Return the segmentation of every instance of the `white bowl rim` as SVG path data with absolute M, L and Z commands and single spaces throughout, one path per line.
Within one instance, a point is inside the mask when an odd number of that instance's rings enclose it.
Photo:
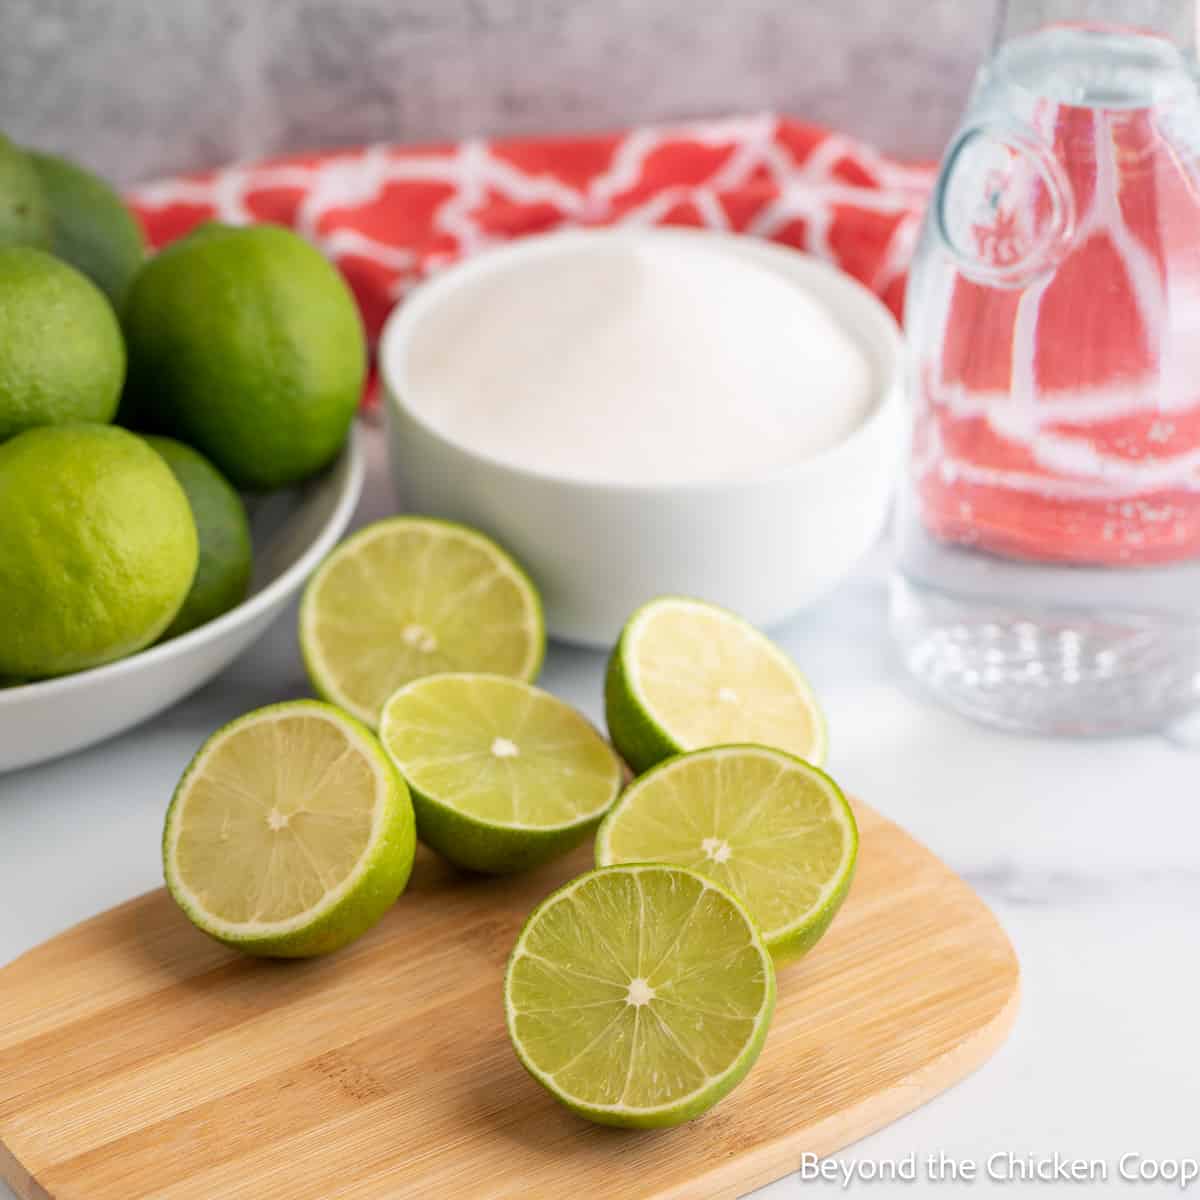
M 0 713 L 7 707 L 15 707 L 34 693 L 41 699 L 79 687 L 108 681 L 146 666 L 168 662 L 251 621 L 285 598 L 300 585 L 332 548 L 348 524 L 360 498 L 365 474 L 365 452 L 357 415 L 342 453 L 325 470 L 334 471 L 346 458 L 346 475 L 332 511 L 318 534 L 295 562 L 258 592 L 220 616 L 186 633 L 106 664 L 67 674 L 0 689 Z
M 753 235 L 686 226 L 615 226 L 559 230 L 522 238 L 494 247 L 459 262 L 425 281 L 392 309 L 381 332 L 377 357 L 384 403 L 395 406 L 432 439 L 466 457 L 513 476 L 583 491 L 640 495 L 727 493 L 773 485 L 827 467 L 865 440 L 903 404 L 903 337 L 895 317 L 874 292 L 839 268 L 807 252 Z M 616 238 L 638 238 L 703 239 L 724 245 L 754 243 L 754 252 L 779 260 L 817 280 L 821 287 L 839 291 L 848 305 L 857 306 L 858 316 L 854 323 L 839 318 L 850 337 L 877 348 L 868 351 L 884 361 L 870 413 L 846 436 L 827 449 L 802 459 L 745 476 L 678 481 L 617 481 L 582 478 L 549 470 L 521 466 L 455 440 L 436 427 L 405 398 L 410 392 L 406 385 L 407 349 L 417 325 L 429 309 L 449 293 L 517 260 L 555 253 Z

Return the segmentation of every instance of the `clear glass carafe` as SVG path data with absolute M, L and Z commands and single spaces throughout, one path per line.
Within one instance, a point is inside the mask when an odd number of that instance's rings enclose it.
M 946 153 L 911 274 L 906 306 L 914 412 L 908 474 L 899 505 L 899 554 L 892 590 L 892 629 L 908 667 L 933 693 L 971 716 L 1010 728 L 1057 733 L 1113 733 L 1161 726 L 1200 704 L 1200 94 L 1192 48 L 1193 2 L 1013 0 L 1001 6 L 996 46 L 977 79 L 962 125 Z

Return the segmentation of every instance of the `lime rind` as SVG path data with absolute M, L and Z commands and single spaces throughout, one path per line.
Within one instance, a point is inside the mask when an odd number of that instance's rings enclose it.
M 859 839 L 857 824 L 851 808 L 839 786 L 825 771 L 798 757 L 772 747 L 747 744 L 707 748 L 667 758 L 634 781 L 615 802 L 596 831 L 595 858 L 598 867 L 613 865 L 619 861 L 612 846 L 613 832 L 622 819 L 673 776 L 697 766 L 738 757 L 763 757 L 787 771 L 795 772 L 815 783 L 829 802 L 829 815 L 844 832 L 841 859 L 821 886 L 818 896 L 801 912 L 784 924 L 768 928 L 758 913 L 754 914 L 777 965 L 793 961 L 808 952 L 827 931 L 850 889 L 856 868 Z M 635 856 L 637 860 L 673 861 L 651 846 Z M 702 860 L 681 864 L 710 877 Z M 753 818 L 741 813 L 737 822 L 745 828 L 752 827 Z M 741 899 L 754 912 L 752 898 L 742 895 Z M 711 836 L 719 839 L 724 831 L 714 829 Z
M 535 867 L 574 848 L 592 834 L 620 792 L 623 776 L 620 760 L 599 732 L 570 705 L 529 683 L 507 677 L 479 673 L 457 672 L 423 677 L 397 690 L 384 707 L 379 730 L 382 745 L 409 786 L 417 819 L 418 836 L 427 845 L 462 868 L 492 874 L 508 874 Z M 491 691 L 493 702 L 510 697 L 522 701 L 526 717 L 537 704 L 552 707 L 559 717 L 568 718 L 582 738 L 594 739 L 593 750 L 607 755 L 605 786 L 594 805 L 568 820 L 540 822 L 485 817 L 464 809 L 444 790 L 431 788 L 421 770 L 396 745 L 403 722 L 401 714 L 405 706 L 440 690 L 460 685 L 467 689 Z M 496 710 L 486 713 L 492 735 L 516 732 L 491 726 Z M 477 696 L 473 698 L 476 719 L 482 713 Z M 464 723 L 473 715 L 463 712 Z
M 222 727 L 207 739 L 194 756 L 174 792 L 165 820 L 162 844 L 164 875 L 169 893 L 194 925 L 217 941 L 250 954 L 266 957 L 308 957 L 340 949 L 374 925 L 403 893 L 411 873 L 415 849 L 415 821 L 407 786 L 368 728 L 335 707 L 319 701 L 299 700 L 269 705 L 246 714 Z M 231 923 L 211 913 L 182 877 L 175 857 L 191 783 L 200 776 L 213 751 L 232 735 L 252 724 L 299 715 L 323 719 L 333 723 L 369 766 L 377 787 L 370 835 L 354 869 L 313 907 L 283 921 Z
M 145 436 L 144 440 L 164 459 L 187 497 L 198 535 L 199 561 L 191 587 L 181 607 L 162 636 L 163 641 L 178 636 L 213 620 L 240 604 L 249 592 L 253 571 L 253 547 L 251 530 L 244 503 L 240 495 L 205 457 L 190 447 L 173 439 L 160 436 Z
M 0 248 L 11 246 L 31 246 L 48 250 L 52 237 L 52 216 L 48 198 L 31 157 L 0 132 Z
M 31 678 L 58 676 L 97 667 L 135 653 L 154 642 L 174 619 L 193 583 L 198 561 L 198 535 L 186 494 L 164 460 L 133 433 L 107 425 L 82 423 L 34 427 L 0 445 L 0 674 Z
M 73 162 L 52 154 L 29 150 L 28 156 L 41 181 L 50 217 L 52 252 L 87 275 L 103 290 L 119 314 L 131 281 L 145 258 L 145 242 L 140 224 L 118 194 L 105 180 Z
M 345 277 L 309 240 L 278 224 L 261 223 L 213 228 L 210 223 L 169 244 L 140 268 L 126 292 L 120 316 L 130 363 L 119 416 L 124 423 L 169 434 L 197 448 L 240 490 L 267 491 L 303 482 L 334 461 L 349 436 L 361 396 L 368 356 L 362 317 Z
M 455 537 L 479 549 L 515 586 L 523 601 L 528 646 L 526 657 L 511 677 L 530 683 L 536 680 L 543 664 L 546 647 L 545 620 L 540 594 L 528 574 L 507 551 L 485 535 L 460 523 L 436 517 L 404 515 L 377 521 L 362 528 L 340 543 L 317 569 L 306 586 L 300 607 L 299 638 L 302 657 L 312 686 L 321 698 L 340 707 L 373 729 L 378 729 L 380 714 L 355 701 L 337 682 L 337 673 L 321 651 L 319 630 L 321 589 L 333 571 L 373 541 L 398 531 L 427 531 Z M 463 662 L 462 667 L 469 668 L 479 664 Z M 445 668 L 439 668 L 429 673 L 444 673 Z
M 828 732 L 826 720 L 811 684 L 792 660 L 761 631 L 734 612 L 702 600 L 680 596 L 660 596 L 640 607 L 628 620 L 609 659 L 605 680 L 605 708 L 607 724 L 615 746 L 637 775 L 669 757 L 706 747 L 687 743 L 668 728 L 669 722 L 654 711 L 638 681 L 637 654 L 638 642 L 651 618 L 669 606 L 694 609 L 703 615 L 727 620 L 741 630 L 753 644 L 780 666 L 792 682 L 797 696 L 803 701 L 812 726 L 812 743 L 802 757 L 813 765 L 822 766 L 828 751 Z
M 544 899 L 528 916 L 510 954 L 505 975 L 505 1016 L 509 1037 L 519 1061 L 530 1075 L 569 1110 L 595 1123 L 630 1128 L 660 1128 L 674 1126 L 699 1117 L 728 1095 L 746 1076 L 761 1053 L 773 1015 L 776 997 L 776 983 L 773 959 L 751 915 L 737 897 L 706 876 L 684 867 L 651 862 L 619 864 L 596 868 L 573 879 Z M 699 886 L 721 897 L 742 920 L 747 934 L 747 946 L 753 947 L 762 970 L 764 982 L 762 1002 L 754 1018 L 752 1032 L 737 1055 L 723 1069 L 690 1092 L 659 1105 L 637 1106 L 589 1102 L 567 1092 L 554 1080 L 553 1073 L 543 1070 L 528 1052 L 516 1026 L 521 1010 L 514 1005 L 511 993 L 515 967 L 527 950 L 530 933 L 551 909 L 600 876 L 622 873 L 640 874 L 649 872 L 675 873 L 698 882 Z

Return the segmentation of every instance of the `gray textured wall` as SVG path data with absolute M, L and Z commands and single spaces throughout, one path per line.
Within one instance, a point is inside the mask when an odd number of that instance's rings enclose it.
M 70 153 L 122 182 L 262 153 L 377 139 L 435 140 L 471 133 L 511 133 L 604 128 L 618 123 L 776 108 L 856 132 L 901 155 L 934 156 L 952 127 L 992 26 L 993 0 L 0 0 L 0 125 L 19 140 Z

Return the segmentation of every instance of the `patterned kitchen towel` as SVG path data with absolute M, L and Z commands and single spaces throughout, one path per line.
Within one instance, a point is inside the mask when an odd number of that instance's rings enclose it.
M 354 289 L 373 340 L 389 311 L 415 282 L 464 256 L 520 236 L 562 228 L 616 224 L 667 224 L 701 226 L 770 238 L 830 260 L 874 290 L 899 316 L 907 266 L 934 171 L 896 162 L 848 136 L 770 114 L 631 130 L 619 133 L 558 139 L 486 140 L 419 146 L 381 144 L 232 165 L 140 186 L 129 197 L 154 246 L 162 246 L 207 218 L 236 223 L 267 221 L 293 226 L 337 263 Z

